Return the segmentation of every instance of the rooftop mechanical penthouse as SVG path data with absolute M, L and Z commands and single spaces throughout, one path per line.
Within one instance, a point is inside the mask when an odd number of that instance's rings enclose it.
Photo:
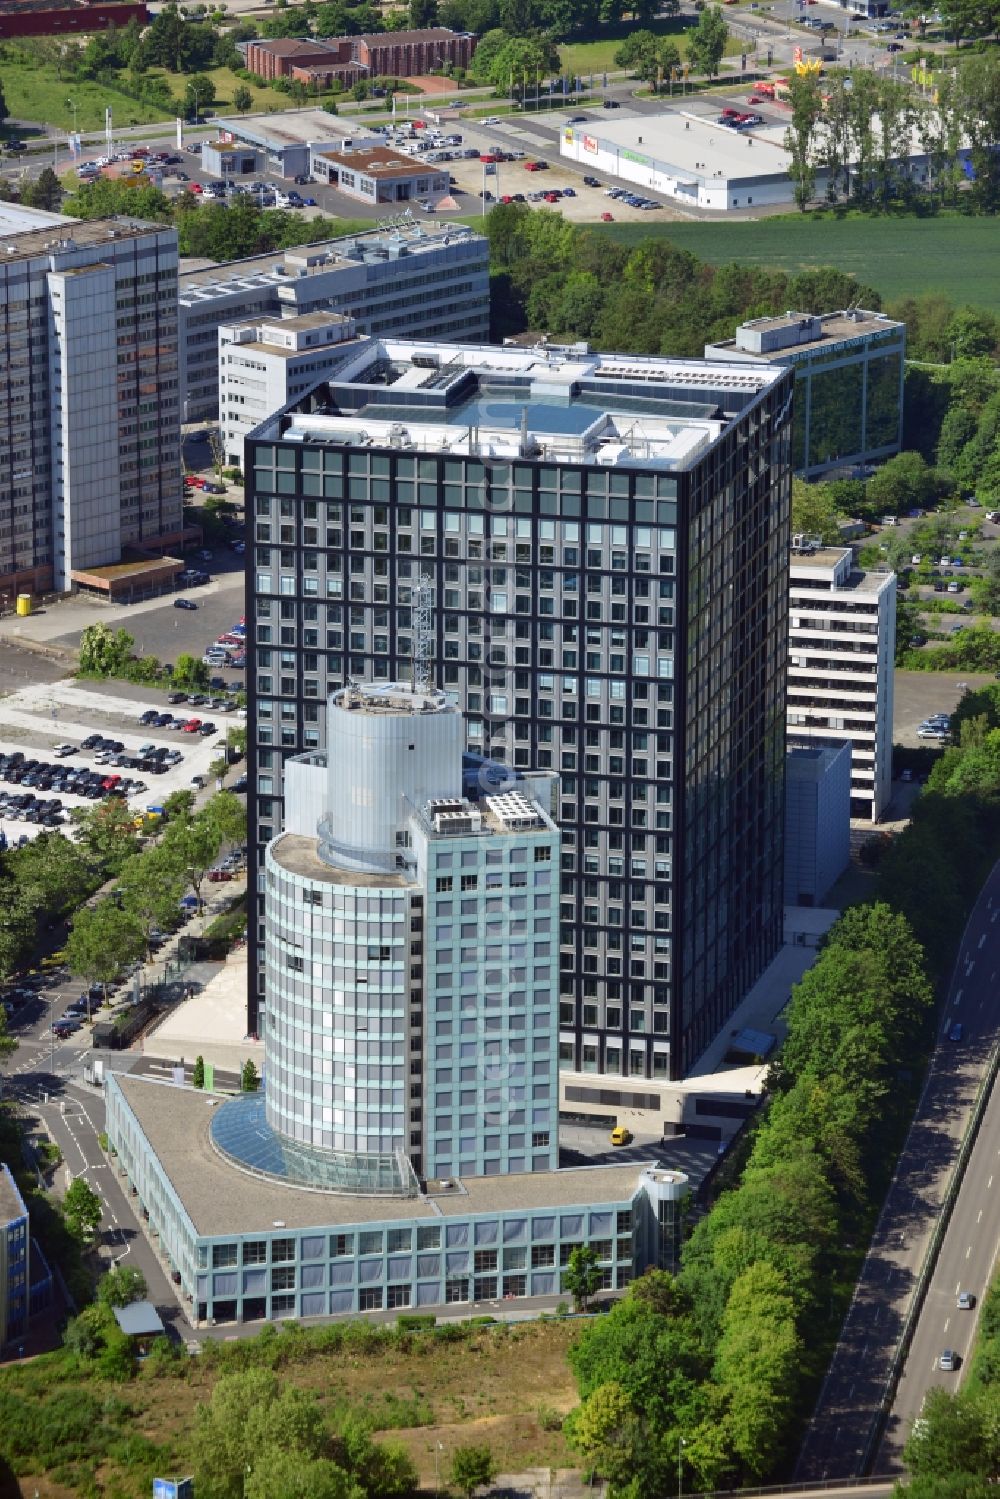
M 533 767 L 557 772 L 561 787 L 553 813 L 562 835 L 559 929 L 559 1052 L 563 1106 L 571 1109 L 598 1088 L 609 1112 L 644 1094 L 644 1079 L 682 1077 L 772 957 L 780 941 L 790 469 L 791 374 L 783 368 L 371 339 L 337 350 L 324 381 L 247 436 L 247 503 L 256 539 L 248 564 L 254 642 L 248 681 L 256 705 L 250 814 L 259 857 L 281 823 L 282 768 L 289 756 L 325 748 L 324 699 L 349 678 L 388 683 L 406 673 L 413 646 L 412 591 L 426 576 L 433 593 L 433 653 L 439 682 L 465 712 L 467 750 L 518 771 Z M 263 1029 L 257 1005 L 267 1003 L 260 909 L 252 925 L 251 1030 Z

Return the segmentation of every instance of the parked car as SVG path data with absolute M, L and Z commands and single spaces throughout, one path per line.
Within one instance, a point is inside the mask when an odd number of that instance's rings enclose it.
M 197 610 L 198 606 L 196 602 L 184 597 L 177 597 L 173 602 L 173 608 L 189 611 Z

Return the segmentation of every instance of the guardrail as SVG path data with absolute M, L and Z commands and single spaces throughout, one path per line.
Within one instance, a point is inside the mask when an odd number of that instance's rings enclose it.
M 778 1485 L 720 1491 L 695 1491 L 686 1499 L 752 1499 L 756 1496 L 785 1495 L 810 1495 L 850 1489 L 862 1492 L 866 1490 L 890 1488 L 896 1482 L 893 1478 L 868 1476 L 824 1480 L 784 1485 Z
M 911 1302 L 886 1379 L 881 1398 L 872 1418 L 862 1458 L 862 1472 L 869 1473 L 881 1441 L 898 1386 L 904 1361 L 908 1353 L 947 1229 L 1000 1067 L 1000 1045 L 995 1045 L 980 1083 L 966 1130 L 962 1140 L 942 1206 L 921 1266 Z

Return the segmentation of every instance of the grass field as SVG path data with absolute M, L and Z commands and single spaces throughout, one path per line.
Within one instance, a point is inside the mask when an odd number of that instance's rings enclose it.
M 753 222 L 614 225 L 602 231 L 630 246 L 650 237 L 665 238 L 711 263 L 739 262 L 770 266 L 792 272 L 819 266 L 835 266 L 878 290 L 885 301 L 934 290 L 961 304 L 970 303 L 1000 313 L 1000 258 L 997 254 L 997 227 L 994 219 L 945 215 L 931 219 L 822 216 L 812 217 L 782 217 Z
M 54 68 L 38 63 L 28 63 L 0 60 L 0 78 L 11 120 L 44 123 L 66 131 L 78 125 L 81 130 L 104 129 L 106 106 L 112 107 L 115 126 L 152 123 L 170 118 L 168 112 L 137 101 L 95 82 L 69 82 L 56 79 Z M 70 102 L 76 105 L 75 115 Z
M 615 68 L 614 55 L 634 27 L 629 25 L 617 27 L 611 36 L 588 42 L 561 43 L 558 47 L 562 73 L 586 76 L 592 73 L 608 71 Z M 645 29 L 652 30 L 658 35 L 671 37 L 677 45 L 682 57 L 687 54 L 686 33 L 689 23 L 676 19 L 651 22 Z M 727 40 L 726 55 L 736 55 L 745 49 L 745 44 L 731 34 Z

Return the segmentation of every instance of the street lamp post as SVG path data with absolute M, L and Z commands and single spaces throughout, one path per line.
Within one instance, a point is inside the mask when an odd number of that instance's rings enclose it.
M 683 1489 L 683 1474 L 682 1470 L 683 1452 L 686 1445 L 685 1439 L 681 1436 L 678 1441 L 677 1480 L 678 1478 L 677 1489 L 678 1499 L 682 1499 Z

